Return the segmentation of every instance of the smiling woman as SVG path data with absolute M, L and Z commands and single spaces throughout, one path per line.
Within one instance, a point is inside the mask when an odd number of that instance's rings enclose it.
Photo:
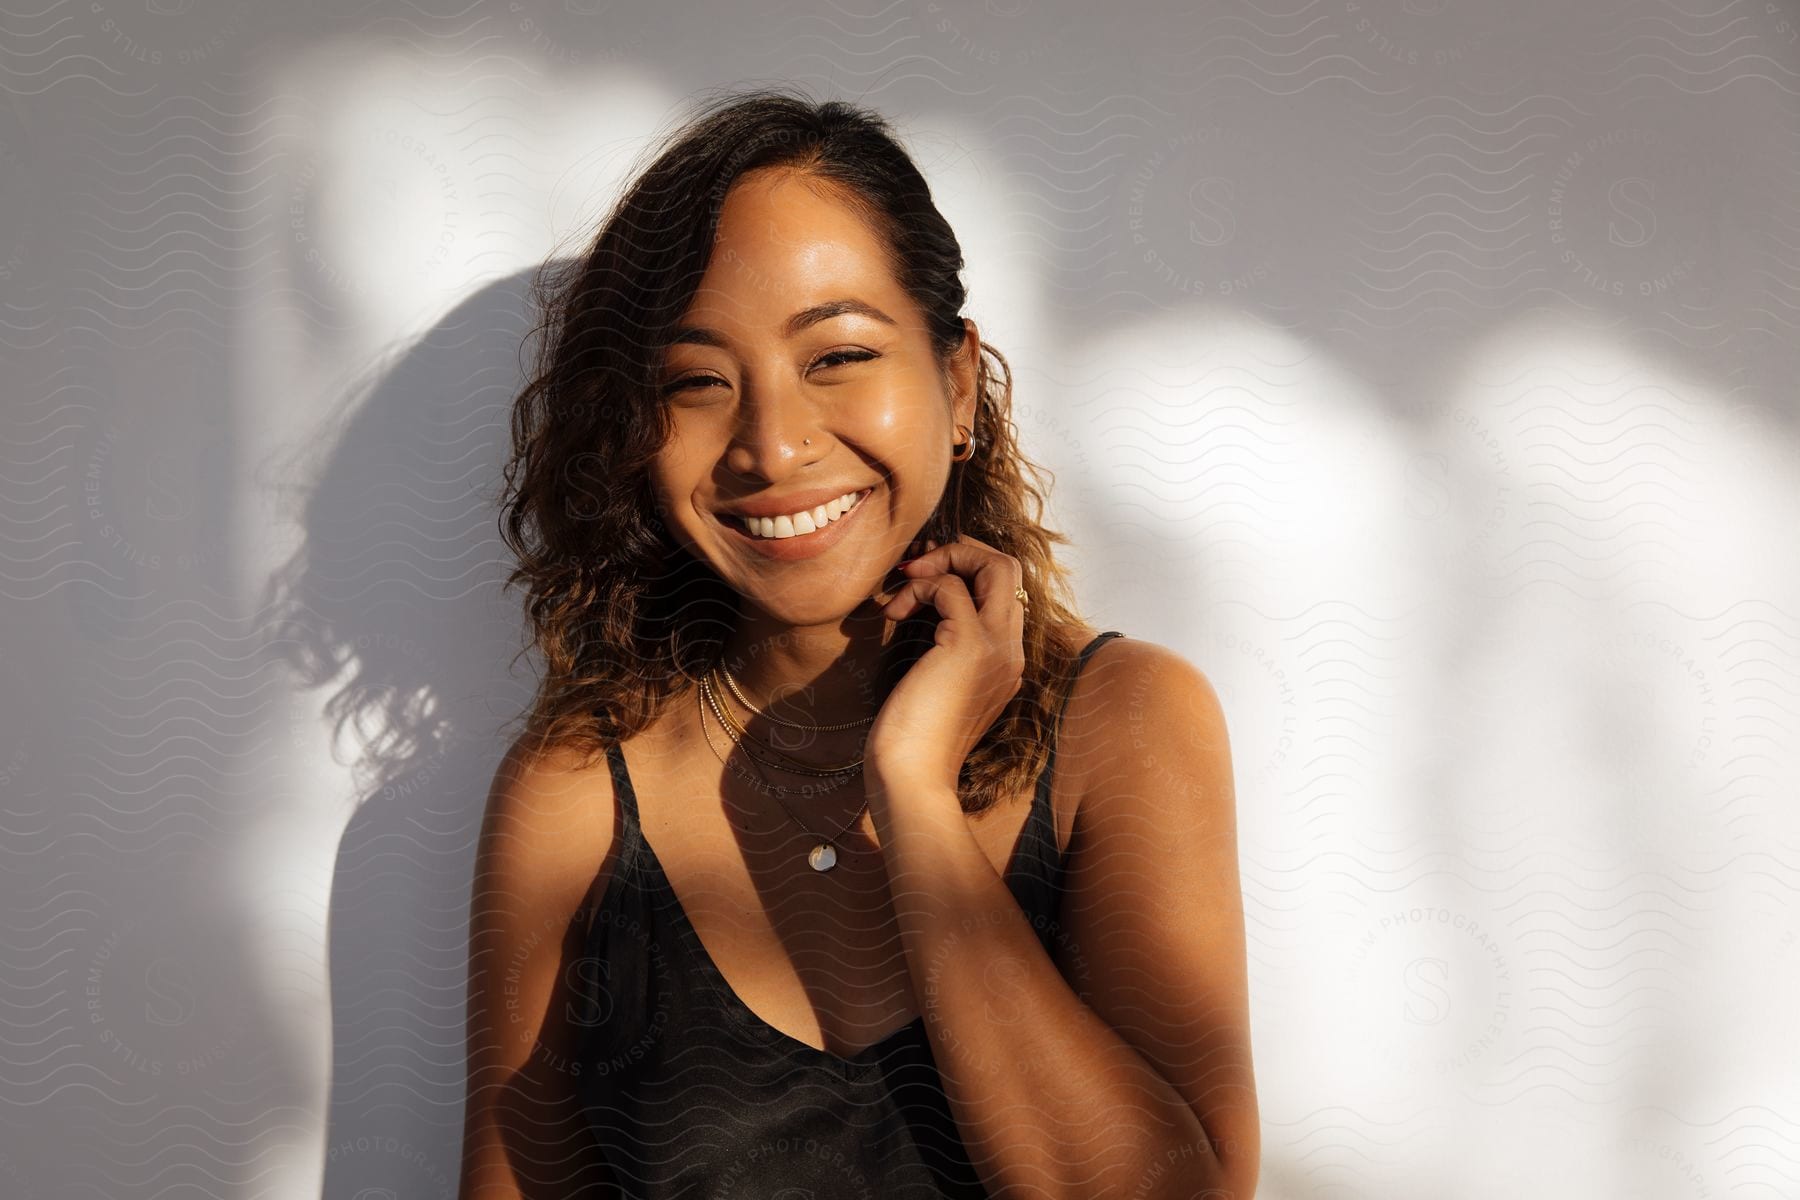
M 464 1196 L 563 1196 L 610 1184 L 633 1196 L 867 1196 L 1251 1196 L 1258 1155 L 1229 748 L 1217 700 L 1202 674 L 1170 651 L 1084 625 L 1042 522 L 1045 477 L 1018 452 L 1007 363 L 965 315 L 961 249 L 912 161 L 880 118 L 858 107 L 767 89 L 722 97 L 692 116 L 623 194 L 584 254 L 542 274 L 539 368 L 516 400 L 502 524 L 545 673 L 524 729 L 498 769 L 481 835 L 472 907 Z

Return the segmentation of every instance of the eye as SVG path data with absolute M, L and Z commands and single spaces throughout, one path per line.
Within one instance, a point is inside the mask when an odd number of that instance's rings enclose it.
M 826 368 L 844 365 L 851 362 L 869 361 L 880 356 L 872 352 L 858 349 L 845 349 L 828 352 L 816 359 L 813 366 L 819 368 Z
M 695 374 L 690 375 L 666 385 L 661 389 L 662 394 L 666 395 L 685 390 L 693 390 L 697 385 L 714 384 L 725 384 L 723 380 L 715 376 Z

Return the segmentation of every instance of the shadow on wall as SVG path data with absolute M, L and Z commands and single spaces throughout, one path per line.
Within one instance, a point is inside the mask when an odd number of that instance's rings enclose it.
M 510 405 L 522 381 L 521 344 L 536 317 L 528 295 L 530 271 L 480 289 L 417 341 L 307 449 L 298 477 L 302 545 L 269 583 L 265 650 L 288 665 L 305 691 L 324 691 L 335 761 L 351 768 L 354 806 L 337 853 L 328 922 L 333 1048 L 323 1196 L 328 1200 L 456 1196 L 463 1101 L 467 919 L 474 855 L 489 782 L 536 680 L 513 668 L 522 640 L 520 593 L 502 591 L 512 557 L 498 537 L 496 500 L 509 443 Z

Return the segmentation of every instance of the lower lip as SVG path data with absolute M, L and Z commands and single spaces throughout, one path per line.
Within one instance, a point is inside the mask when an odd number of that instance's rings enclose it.
M 872 488 L 854 507 L 824 527 L 809 534 L 800 534 L 787 538 L 761 538 L 747 532 L 733 517 L 717 516 L 718 522 L 761 555 L 776 561 L 797 561 L 812 558 L 827 550 L 844 536 L 844 528 L 854 520 L 873 498 Z

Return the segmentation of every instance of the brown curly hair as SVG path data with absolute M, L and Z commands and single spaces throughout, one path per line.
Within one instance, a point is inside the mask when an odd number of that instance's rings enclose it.
M 725 195 L 736 180 L 757 168 L 793 168 L 834 184 L 883 239 L 895 277 L 923 312 L 941 368 L 964 338 L 961 248 L 913 161 L 878 114 L 841 101 L 816 102 L 793 88 L 763 88 L 705 99 L 617 200 L 582 255 L 544 263 L 531 284 L 539 315 L 532 373 L 512 405 L 512 453 L 504 471 L 500 535 L 519 560 L 506 585 L 524 584 L 530 639 L 545 668 L 526 722 L 540 749 L 554 742 L 591 756 L 645 728 L 716 661 L 736 616 L 736 595 L 713 571 L 672 540 L 653 502 L 648 468 L 672 429 L 655 381 L 662 347 L 694 296 L 708 261 Z M 919 535 L 945 544 L 964 532 L 1020 560 L 1027 595 L 1023 686 L 967 757 L 958 782 L 964 812 L 981 812 L 1036 779 L 1048 758 L 1054 719 L 1069 689 L 1081 622 L 1052 546 L 1069 540 L 1041 523 L 1051 474 L 1022 455 L 1011 416 L 1012 376 L 1004 356 L 984 343 L 978 357 L 974 455 L 953 467 L 943 498 Z M 902 622 L 885 655 L 881 682 L 888 687 L 931 645 L 935 614 L 928 611 Z

